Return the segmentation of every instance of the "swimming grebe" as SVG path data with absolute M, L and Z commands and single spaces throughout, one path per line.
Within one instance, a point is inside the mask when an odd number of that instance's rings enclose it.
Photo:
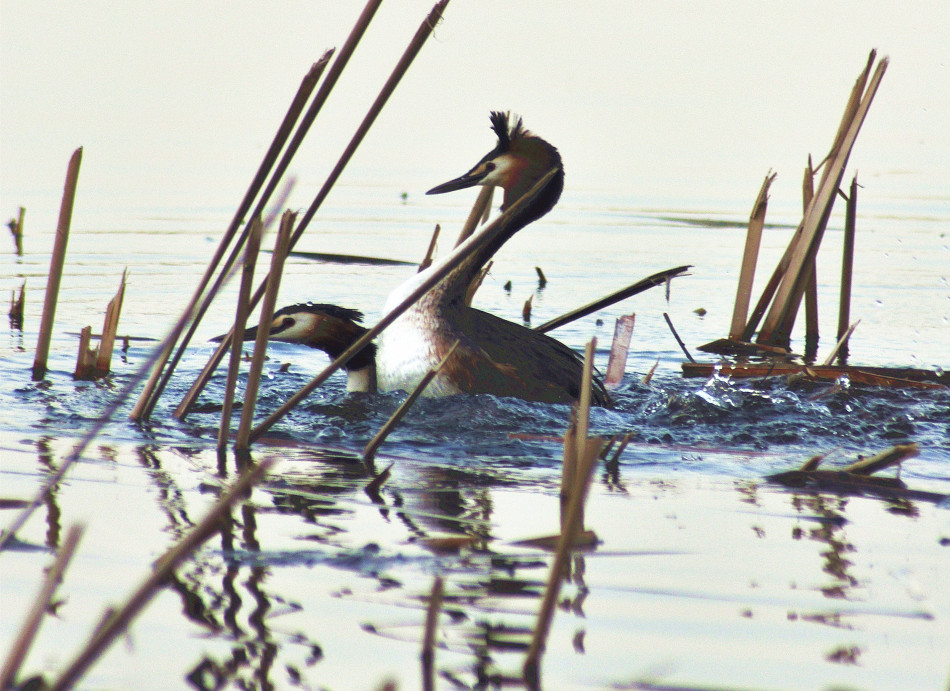
M 428 386 L 423 395 L 440 396 L 461 393 L 485 393 L 545 402 L 572 402 L 579 397 L 583 362 L 579 354 L 553 338 L 466 305 L 465 297 L 468 287 L 487 261 L 519 230 L 548 212 L 556 203 L 562 191 L 564 175 L 560 156 L 555 147 L 523 128 L 522 120 L 500 112 L 491 112 L 491 126 L 498 138 L 495 148 L 464 175 L 429 190 L 430 195 L 481 185 L 494 185 L 505 189 L 503 211 L 553 169 L 557 172 L 534 199 L 494 236 L 382 333 L 376 358 L 379 390 L 411 390 L 433 366 L 440 361 L 457 339 L 459 345 L 440 373 Z M 411 278 L 389 295 L 386 312 L 403 300 L 423 279 L 437 264 Z M 601 381 L 596 378 L 591 403 L 602 406 L 609 405 L 609 398 Z
M 270 340 L 301 344 L 324 351 L 332 360 L 336 358 L 368 330 L 359 324 L 364 316 L 359 311 L 328 304 L 301 303 L 284 307 L 275 312 L 269 330 Z M 376 344 L 370 343 L 352 358 L 344 367 L 347 375 L 347 392 L 377 392 L 376 359 Z M 252 326 L 243 333 L 242 341 L 256 340 L 258 326 Z M 222 337 L 213 338 L 219 342 Z

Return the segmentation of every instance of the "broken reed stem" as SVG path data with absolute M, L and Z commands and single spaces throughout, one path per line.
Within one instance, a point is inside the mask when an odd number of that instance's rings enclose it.
M 455 245 L 456 248 L 471 236 L 480 219 L 483 224 L 490 213 L 492 199 L 494 189 L 494 185 L 485 185 L 480 187 L 480 191 L 466 220 L 461 230 Z
M 73 375 L 75 380 L 89 380 L 94 378 L 94 368 L 96 357 L 95 351 L 90 347 L 92 338 L 92 331 L 91 326 L 86 325 L 81 331 L 76 364 Z
M 37 381 L 43 379 L 47 370 L 47 363 L 61 279 L 64 265 L 75 195 L 83 149 L 80 147 L 73 152 L 69 162 L 52 254 L 41 322 L 38 337 L 38 342 L 32 372 L 32 380 Z
M 770 170 L 765 177 L 750 214 L 737 291 L 729 337 L 732 341 L 741 338 L 746 323 L 754 278 L 768 203 L 768 195 L 769 189 L 777 174 Z
M 441 228 L 439 224 L 436 224 L 426 253 L 423 259 L 420 263 L 417 272 L 421 272 L 431 266 Z
M 843 244 L 839 310 L 838 324 L 836 337 L 840 340 L 847 330 L 850 317 L 850 312 L 856 221 L 857 191 L 858 191 L 857 176 L 856 174 L 851 183 L 846 205 L 846 213 Z M 839 350 L 839 357 L 842 364 L 847 360 L 849 350 L 846 342 Z
M 803 237 L 790 261 L 788 270 L 779 287 L 758 338 L 759 342 L 774 345 L 785 345 L 780 327 L 786 320 L 789 313 L 796 311 L 803 294 L 808 276 L 806 269 L 816 254 L 852 148 L 888 65 L 888 59 L 884 58 L 879 61 L 873 76 L 867 84 L 867 90 L 862 90 L 875 55 L 872 50 L 867 67 L 853 89 L 848 111 L 836 138 L 830 158 L 830 164 L 826 164 L 816 195 L 803 222 Z M 858 105 L 851 111 L 851 104 L 860 98 Z
M 21 206 L 20 205 L 17 219 L 13 222 L 16 226 L 11 226 L 11 230 L 14 239 L 16 254 L 21 257 L 23 253 L 23 246 L 22 242 L 23 238 L 23 231 L 24 223 L 25 207 Z
M 371 465 L 378 448 L 384 441 L 409 410 L 431 381 L 437 376 L 454 352 L 460 341 L 456 340 L 441 361 L 427 372 L 418 384 L 364 449 L 362 456 L 365 464 Z
M 596 350 L 597 340 L 595 336 L 586 344 L 580 393 L 578 404 L 576 439 L 578 465 L 572 483 L 571 495 L 578 492 L 584 481 L 584 473 L 588 472 L 579 461 L 584 457 L 589 442 L 588 435 L 593 377 L 593 363 Z M 581 533 L 584 529 L 584 508 L 582 503 L 578 510 L 577 520 L 577 531 Z
M 423 689 L 435 689 L 434 676 L 435 642 L 439 615 L 444 593 L 444 583 L 441 576 L 435 575 L 426 612 L 425 626 L 421 657 L 423 669 Z
M 847 348 L 847 344 L 853 332 L 860 323 L 860 319 L 850 325 L 850 326 L 844 334 L 840 337 L 835 346 L 829 354 L 824 362 L 824 366 L 830 366 L 840 351 Z
M 106 616 L 74 659 L 49 687 L 50 691 L 63 691 L 74 687 L 76 683 L 101 656 L 117 637 L 127 630 L 133 619 L 165 584 L 178 566 L 196 549 L 225 525 L 224 517 L 233 504 L 245 498 L 251 489 L 273 465 L 273 461 L 264 461 L 258 465 L 244 472 L 214 505 L 206 516 L 176 544 L 156 561 L 152 572 L 132 594 L 121 607 L 108 611 Z
M 368 131 L 439 20 L 448 0 L 441 0 L 433 9 L 419 28 L 385 84 L 322 187 L 305 213 L 290 239 L 289 249 L 293 249 Z M 211 371 L 215 369 L 223 357 L 223 348 L 228 347 L 226 338 L 205 368 L 205 373 L 193 385 L 175 411 L 175 417 L 183 418 L 207 381 Z M 368 24 L 372 14 L 370 6 L 382 0 L 371 0 L 360 19 Z M 251 305 L 255 306 L 263 296 L 264 282 L 258 288 L 251 300 Z M 322 87 L 315 99 L 320 99 L 323 92 Z M 332 74 L 328 74 L 325 84 L 330 81 Z M 357 33 L 355 28 L 348 41 Z M 339 73 L 332 75 L 335 80 Z
M 158 387 L 158 382 L 178 339 L 161 355 L 130 416 L 134 420 L 148 417 L 180 360 L 184 350 L 212 299 L 220 288 L 220 284 L 229 273 L 236 257 L 249 232 L 246 228 L 214 286 L 208 293 L 202 308 L 196 311 L 195 307 L 204 293 L 226 250 L 246 217 L 247 213 L 265 181 L 333 53 L 329 49 L 307 72 L 248 188 L 184 312 L 196 315 L 191 326 Z M 261 197 L 251 219 L 261 215 L 266 204 L 296 149 L 288 147 L 281 165 L 271 179 L 271 184 Z
M 472 280 L 466 291 L 465 300 L 466 307 L 471 305 L 475 294 L 482 284 L 485 278 L 493 266 L 493 260 L 489 260 L 487 263 Z
M 668 314 L 664 311 L 663 315 L 666 322 L 679 346 L 689 361 L 695 363 L 695 359 L 690 354 L 675 328 Z
M 3 668 L 0 672 L 0 689 L 12 689 L 18 672 L 40 627 L 44 613 L 48 610 L 54 593 L 59 584 L 85 528 L 80 525 L 73 525 L 69 529 L 53 564 L 47 572 L 40 590 L 33 603 L 6 658 Z
M 255 440 L 327 379 L 333 373 L 341 367 L 453 270 L 457 267 L 492 237 L 503 230 L 512 217 L 533 200 L 556 173 L 558 169 L 554 168 L 547 173 L 527 192 L 494 221 L 460 246 L 438 264 L 429 269 L 430 273 L 402 302 L 381 318 L 377 324 L 366 332 L 320 373 L 302 388 L 252 431 L 250 441 Z
M 530 688 L 536 688 L 538 684 L 540 659 L 550 627 L 565 568 L 580 528 L 579 517 L 589 489 L 592 472 L 604 441 L 600 437 L 588 439 L 579 461 L 578 480 L 569 502 L 564 527 L 559 538 L 556 552 L 549 573 L 547 583 L 539 610 L 538 619 L 523 667 L 523 675 Z
M 275 244 L 267 283 L 267 287 L 260 313 L 260 320 L 256 338 L 254 352 L 247 380 L 244 403 L 235 446 L 236 450 L 245 450 L 249 448 L 249 437 L 253 420 L 260 380 L 266 354 L 269 332 L 268 326 L 272 321 L 281 280 L 284 262 L 289 248 L 289 240 L 296 216 L 294 212 L 288 211 L 283 215 Z M 240 343 L 234 342 L 231 350 L 240 350 Z M 236 334 L 231 341 L 236 341 Z
M 127 267 L 121 277 L 119 287 L 113 299 L 109 302 L 107 307 L 95 365 L 95 377 L 103 377 L 109 374 L 111 367 L 111 359 L 116 339 L 117 330 L 124 298 L 124 294 L 126 286 L 127 272 Z
M 243 264 L 242 277 L 236 308 L 235 322 L 232 328 L 231 352 L 218 437 L 218 449 L 221 453 L 227 446 L 233 407 L 233 401 L 242 358 L 243 342 L 233 336 L 245 332 L 248 315 L 250 310 L 248 302 L 253 284 L 254 272 L 260 247 L 263 230 L 263 223 L 260 216 L 255 216 L 252 220 Z M 265 326 L 262 321 L 261 328 Z
M 628 356 L 630 343 L 635 324 L 635 314 L 622 315 L 616 319 L 614 335 L 612 340 L 607 369 L 604 378 L 604 385 L 609 389 L 616 388 L 622 381 Z
M 8 316 L 9 315 L 11 327 L 22 331 L 24 320 L 25 296 L 25 279 L 20 288 L 18 297 L 15 290 L 11 292 L 11 305 Z
M 560 316 L 534 328 L 537 332 L 546 333 L 578 319 L 605 308 L 627 298 L 659 285 L 665 285 L 669 279 L 682 275 L 691 268 L 690 264 L 656 273 L 618 291 Z

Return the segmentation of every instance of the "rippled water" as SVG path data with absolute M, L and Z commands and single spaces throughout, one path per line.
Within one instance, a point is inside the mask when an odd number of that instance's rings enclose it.
M 693 263 L 692 276 L 674 280 L 668 300 L 659 288 L 553 333 L 578 350 L 592 334 L 598 337 L 597 365 L 604 369 L 615 316 L 636 311 L 633 351 L 613 409 L 594 409 L 590 427 L 596 435 L 633 434 L 616 473 L 598 474 L 586 517 L 602 543 L 576 562 L 542 667 L 546 688 L 620 686 L 642 679 L 720 687 L 812 688 L 840 684 L 869 688 L 935 688 L 946 679 L 950 601 L 946 592 L 948 513 L 945 504 L 789 493 L 762 482 L 763 475 L 796 466 L 820 451 L 832 464 L 912 441 L 921 455 L 904 464 L 900 477 L 914 488 L 950 494 L 950 391 L 878 389 L 847 383 L 681 378 L 682 355 L 661 315 L 667 311 L 690 350 L 726 334 L 743 240 L 746 201 L 698 211 L 648 208 L 617 196 L 569 191 L 556 211 L 505 246 L 475 304 L 515 321 L 530 294 L 537 324 L 661 269 Z M 228 530 L 188 563 L 90 677 L 91 687 L 292 687 L 374 688 L 388 678 L 416 687 L 424 596 L 435 572 L 446 576 L 447 591 L 437 663 L 442 687 L 477 686 L 517 672 L 550 560 L 515 541 L 557 531 L 558 475 L 569 408 L 482 396 L 420 401 L 383 446 L 378 464 L 396 463 L 376 503 L 363 492 L 367 473 L 354 458 L 404 396 L 347 394 L 336 375 L 258 443 L 254 458 L 279 458 L 277 471 L 236 515 Z M 196 411 L 180 422 L 170 414 L 212 350 L 206 339 L 228 329 L 236 286 L 231 285 L 205 320 L 148 424 L 129 423 L 130 400 L 23 531 L 23 549 L 3 554 L 3 643 L 10 641 L 65 526 L 81 519 L 90 527 L 62 588 L 67 600 L 45 627 L 25 669 L 35 673 L 59 669 L 108 603 L 115 604 L 148 571 L 151 561 L 200 517 L 223 481 L 214 451 L 223 373 L 211 382 Z M 24 258 L 3 255 L 0 288 L 9 291 L 28 281 L 25 330 L 8 329 L 0 351 L 1 497 L 27 499 L 149 355 L 154 342 L 132 341 L 101 382 L 76 382 L 71 378 L 79 328 L 98 323 L 124 267 L 131 269 L 119 333 L 159 339 L 177 318 L 228 220 L 226 210 L 139 210 L 118 221 L 105 213 L 74 224 L 58 310 L 50 373 L 41 384 L 29 381 L 51 237 L 40 228 L 28 233 Z M 936 367 L 950 363 L 950 215 L 945 198 L 874 202 L 872 197 L 860 217 L 852 316 L 862 320 L 850 347 L 854 364 Z M 433 225 L 465 217 L 464 199 L 401 203 L 396 188 L 342 188 L 297 249 L 418 260 Z M 279 303 L 313 300 L 362 309 L 373 324 L 389 290 L 414 270 L 409 267 L 319 263 L 290 259 Z M 262 382 L 257 414 L 271 412 L 327 363 L 323 354 L 274 343 Z M 840 234 L 833 220 L 818 264 L 824 353 L 833 341 Z M 793 204 L 778 204 L 763 242 L 758 286 L 777 260 L 796 221 Z M 473 538 L 460 552 L 442 553 L 427 541 L 445 533 Z M 534 267 L 541 265 L 550 283 L 539 289 Z M 648 386 L 641 378 L 658 361 L 657 373 Z M 146 662 L 161 678 L 142 677 Z

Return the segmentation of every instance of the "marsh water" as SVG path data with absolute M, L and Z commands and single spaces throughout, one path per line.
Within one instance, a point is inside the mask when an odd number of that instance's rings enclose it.
M 553 689 L 673 687 L 776 689 L 940 689 L 950 675 L 950 504 L 790 491 L 763 479 L 824 452 L 830 466 L 913 441 L 921 452 L 900 469 L 900 479 L 915 489 L 950 495 L 950 391 L 867 387 L 848 382 L 682 378 L 682 353 L 662 316 L 666 311 L 689 350 L 727 334 L 752 191 L 695 208 L 569 188 L 556 210 L 506 245 L 476 297 L 476 306 L 520 322 L 524 300 L 533 295 L 532 323 L 539 324 L 661 269 L 691 263 L 691 274 L 552 333 L 577 350 L 597 335 L 596 365 L 603 371 L 616 316 L 637 313 L 630 357 L 614 408 L 593 410 L 590 431 L 604 436 L 633 433 L 614 473 L 597 469 L 585 519 L 600 542 L 574 558 L 542 662 L 542 687 Z M 337 374 L 254 445 L 254 460 L 277 459 L 274 472 L 233 515 L 231 524 L 188 561 L 82 683 L 84 688 L 379 688 L 390 679 L 400 688 L 419 688 L 425 597 L 437 573 L 447 584 L 436 653 L 437 688 L 488 688 L 518 673 L 552 557 L 519 541 L 558 532 L 560 458 L 569 408 L 485 396 L 420 401 L 384 445 L 376 465 L 392 464 L 392 476 L 375 499 L 363 491 L 370 477 L 356 456 L 405 396 L 348 394 Z M 49 373 L 41 383 L 30 377 L 52 237 L 51 228 L 29 228 L 22 258 L 5 249 L 0 261 L 0 287 L 8 294 L 27 281 L 26 322 L 7 328 L 0 345 L 0 497 L 28 500 L 129 380 L 179 316 L 230 218 L 230 209 L 146 209 L 106 205 L 76 213 L 60 296 Z M 2 556 L 0 649 L 7 649 L 68 526 L 84 522 L 86 532 L 23 671 L 54 676 L 89 636 L 106 607 L 119 603 L 149 572 L 153 561 L 200 518 L 235 473 L 232 463 L 220 468 L 214 448 L 225 375 L 221 370 L 184 421 L 171 413 L 213 350 L 207 339 L 228 330 L 237 287 L 231 283 L 208 314 L 148 423 L 131 423 L 129 399 Z M 950 198 L 890 189 L 885 178 L 861 192 L 852 318 L 862 320 L 851 342 L 851 363 L 939 369 L 950 362 Z M 419 261 L 435 223 L 443 224 L 443 253 L 468 211 L 464 197 L 424 200 L 393 185 L 339 187 L 296 249 Z M 388 292 L 415 268 L 289 259 L 278 304 L 312 300 L 361 309 L 374 324 Z M 134 337 L 114 358 L 112 375 L 96 383 L 72 380 L 78 331 L 88 323 L 95 330 L 126 266 L 130 274 L 118 332 Z M 322 352 L 272 343 L 258 402 L 258 418 L 272 411 L 328 363 Z M 842 232 L 837 210 L 819 256 L 820 360 L 833 347 Z M 799 219 L 796 200 L 772 201 L 756 282 L 756 297 Z M 438 538 L 471 537 L 454 551 Z M 536 265 L 549 281 L 539 288 Z M 6 526 L 16 511 L 0 512 Z

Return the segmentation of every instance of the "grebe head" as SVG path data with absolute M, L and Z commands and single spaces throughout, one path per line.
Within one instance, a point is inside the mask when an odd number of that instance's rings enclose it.
M 505 191 L 503 209 L 526 192 L 545 174 L 553 168 L 557 168 L 560 172 L 549 184 L 543 195 L 546 207 L 527 221 L 534 220 L 554 206 L 563 188 L 563 168 L 560 155 L 554 146 L 524 128 L 521 118 L 498 111 L 491 111 L 491 127 L 498 139 L 495 148 L 483 157 L 470 171 L 459 177 L 432 188 L 426 194 L 436 194 L 463 189 L 477 185 L 492 185 L 502 187 Z

